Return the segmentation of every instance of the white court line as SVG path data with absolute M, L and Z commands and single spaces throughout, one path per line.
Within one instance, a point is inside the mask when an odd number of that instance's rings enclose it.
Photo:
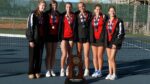
M 26 36 L 25 35 L 15 34 L 8 34 L 0 33 L 0 36 L 3 37 L 17 37 L 22 38 L 26 38 Z
M 146 51 L 150 52 L 150 49 L 144 48 L 134 44 L 126 42 L 123 43 L 125 43 L 132 46 L 142 49 Z

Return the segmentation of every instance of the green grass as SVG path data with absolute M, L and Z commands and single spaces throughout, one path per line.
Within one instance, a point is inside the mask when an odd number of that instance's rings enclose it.
M 126 37 L 133 37 L 146 38 L 150 38 L 150 36 L 148 36 L 141 34 L 136 34 L 126 33 Z
M 11 34 L 19 34 L 24 35 L 25 33 L 25 29 L 0 29 L 0 33 Z
M 28 20 L 20 19 L 0 19 L 0 23 L 26 23 L 27 21 Z

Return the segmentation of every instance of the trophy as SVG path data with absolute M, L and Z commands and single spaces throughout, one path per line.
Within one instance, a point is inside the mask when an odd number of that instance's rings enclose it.
M 82 58 L 78 56 L 74 55 L 73 55 L 69 57 L 69 61 L 70 59 L 69 64 L 69 75 L 66 77 L 65 84 L 87 84 L 83 76 L 83 67 Z

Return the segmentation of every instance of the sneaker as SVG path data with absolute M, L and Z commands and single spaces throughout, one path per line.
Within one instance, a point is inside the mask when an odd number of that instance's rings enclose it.
M 51 70 L 51 74 L 54 78 L 56 75 L 53 70 Z
M 112 74 L 114 75 L 111 75 L 109 79 L 112 80 L 116 80 L 117 78 L 116 74 Z
M 65 73 L 64 69 L 61 69 L 60 74 L 61 77 L 64 77 L 65 75 Z
M 68 67 L 66 70 L 66 76 L 70 75 L 69 74 Z
M 41 77 L 41 74 L 37 73 L 36 72 L 35 76 L 37 79 Z
M 84 77 L 85 77 L 89 76 L 89 70 L 87 69 L 85 69 L 84 73 Z
M 110 79 L 111 75 L 109 74 L 108 74 L 105 79 L 107 80 Z
M 96 77 L 101 77 L 102 75 L 101 71 L 99 69 L 96 74 Z
M 102 75 L 100 70 L 95 71 L 92 75 L 92 77 L 98 78 L 96 77 L 101 77 Z
M 96 72 L 98 71 L 95 71 L 92 75 L 92 77 L 95 77 L 96 76 Z
M 45 76 L 48 77 L 50 77 L 51 76 L 49 71 L 47 71 Z
M 28 77 L 30 79 L 34 79 L 35 78 L 34 74 L 29 74 Z

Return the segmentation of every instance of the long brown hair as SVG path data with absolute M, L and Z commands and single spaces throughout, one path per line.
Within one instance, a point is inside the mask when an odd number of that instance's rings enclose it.
M 97 8 L 95 7 L 99 7 L 101 11 L 102 14 L 102 5 L 101 4 L 97 4 L 94 6 L 94 10 Z M 92 13 L 95 15 L 95 12 Z
M 73 6 L 71 2 L 67 2 L 66 1 L 65 5 L 65 7 L 68 3 L 72 8 Z
M 110 9 L 111 9 L 112 7 L 116 13 L 116 10 L 115 6 L 110 6 L 108 9 L 108 13 Z M 117 17 L 115 12 L 115 16 L 113 17 Z
M 80 4 L 84 4 L 83 5 L 86 9 L 86 4 L 83 2 L 79 2 L 78 5 Z
M 58 6 L 58 5 L 57 1 L 52 0 L 49 5 L 50 5 L 50 10 L 52 10 L 52 4 L 56 4 L 57 8 Z
M 116 13 L 116 10 L 115 6 L 109 6 L 108 11 L 112 8 L 113 8 Z
M 41 14 L 41 12 L 39 10 L 39 6 L 42 2 L 43 3 L 46 5 L 46 2 L 43 0 L 39 0 L 38 5 L 35 11 L 35 15 L 38 16 L 42 15 Z

